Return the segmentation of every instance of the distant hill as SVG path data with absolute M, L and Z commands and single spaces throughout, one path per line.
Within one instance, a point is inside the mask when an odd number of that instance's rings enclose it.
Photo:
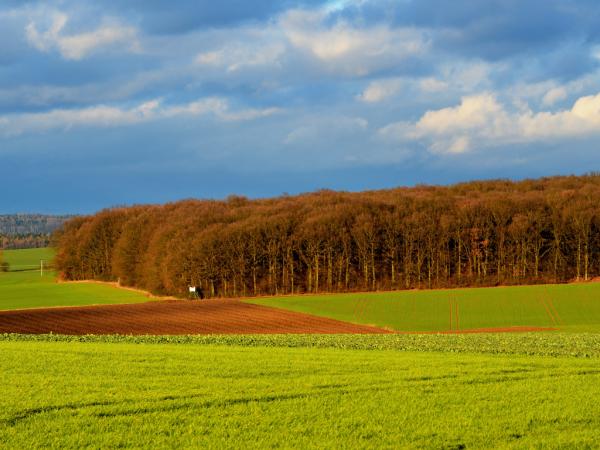
M 31 214 L 11 214 L 7 215 L 0 215 L 0 234 L 9 236 L 33 234 L 49 234 L 58 228 L 67 220 L 73 216 L 66 215 L 53 215 Z
M 49 245 L 50 235 L 66 221 L 74 216 L 66 215 L 19 214 L 10 214 L 6 215 L 0 215 L 0 249 L 21 248 L 29 248 L 44 247 Z

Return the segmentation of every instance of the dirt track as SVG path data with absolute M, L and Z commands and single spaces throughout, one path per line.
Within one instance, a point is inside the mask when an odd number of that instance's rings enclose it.
M 364 334 L 389 332 L 380 328 L 358 325 L 330 319 L 230 300 L 207 300 L 203 301 L 156 301 L 138 304 L 38 309 L 0 312 L 0 333 L 14 333 L 35 334 L 50 333 L 75 335 L 94 334 L 160 334 L 167 335 L 190 334 L 232 334 L 317 333 L 322 334 L 345 333 Z

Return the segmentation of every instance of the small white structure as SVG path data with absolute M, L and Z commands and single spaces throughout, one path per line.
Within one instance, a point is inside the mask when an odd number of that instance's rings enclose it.
M 203 299 L 204 297 L 201 287 L 195 286 L 189 286 L 189 292 L 190 298 L 197 299 Z

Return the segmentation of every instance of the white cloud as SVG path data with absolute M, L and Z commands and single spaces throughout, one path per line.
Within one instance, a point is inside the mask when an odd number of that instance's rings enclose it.
M 27 40 L 32 46 L 41 51 L 46 52 L 56 48 L 65 59 L 78 60 L 82 59 L 98 49 L 110 47 L 124 47 L 131 51 L 138 51 L 140 47 L 137 37 L 137 30 L 133 27 L 123 25 L 115 21 L 105 20 L 101 26 L 92 31 L 67 35 L 64 30 L 69 20 L 69 16 L 60 12 L 54 12 L 51 23 L 46 31 L 40 32 L 34 21 L 30 22 L 25 28 Z
M 558 102 L 566 99 L 568 95 L 567 91 L 564 87 L 560 86 L 551 89 L 546 93 L 542 99 L 542 104 L 546 106 L 551 106 Z
M 232 109 L 226 99 L 215 97 L 209 97 L 185 104 L 172 106 L 162 106 L 160 100 L 153 100 L 143 103 L 131 108 L 124 108 L 102 105 L 76 109 L 58 109 L 46 112 L 17 114 L 0 116 L 0 136 L 9 137 L 34 132 L 46 131 L 56 129 L 68 130 L 75 127 L 85 126 L 102 127 L 125 126 L 149 121 L 175 117 L 212 115 L 222 121 L 246 121 L 268 116 L 281 112 L 279 108 L 272 108 L 256 109 L 252 108 L 238 110 Z
M 196 64 L 203 66 L 211 66 L 219 68 L 224 68 L 228 72 L 236 72 L 243 69 L 256 67 L 273 66 L 278 65 L 278 61 L 285 51 L 285 46 L 281 43 L 238 43 L 240 42 L 227 45 L 217 50 L 201 53 L 196 56 L 195 60 Z
M 412 28 L 392 28 L 382 25 L 360 28 L 341 21 L 331 25 L 325 24 L 327 13 L 323 11 L 292 10 L 282 16 L 278 25 L 292 47 L 309 55 L 331 70 L 355 76 L 363 76 L 375 70 L 395 65 L 409 57 L 423 54 L 429 47 L 424 31 Z
M 506 89 L 505 94 L 513 98 L 513 102 L 517 102 L 525 100 L 535 103 L 539 102 L 543 107 L 551 107 L 568 99 L 576 98 L 586 93 L 595 91 L 600 83 L 600 71 L 596 71 L 562 84 L 558 84 L 556 80 L 550 79 L 531 83 L 523 82 L 518 82 Z
M 484 95 L 465 97 L 459 106 L 445 108 L 438 110 L 426 112 L 416 124 L 415 127 L 417 134 L 445 134 L 459 130 L 464 131 L 485 127 L 489 129 L 495 128 L 499 121 L 504 122 L 505 116 L 501 106 L 493 96 L 489 94 Z
M 214 76 L 243 78 L 249 71 L 251 76 L 259 74 L 262 80 L 285 76 L 286 80 L 279 84 L 306 83 L 308 78 L 321 76 L 325 73 L 337 77 L 361 77 L 378 72 L 397 71 L 410 60 L 421 57 L 431 48 L 427 31 L 411 27 L 405 28 L 386 25 L 358 25 L 333 18 L 330 11 L 325 7 L 312 10 L 288 10 L 263 26 L 249 25 L 234 29 L 201 31 L 191 37 L 189 48 L 197 49 L 192 59 L 196 76 L 208 78 Z M 169 48 L 169 54 L 181 52 L 178 48 Z M 386 84 L 386 89 L 392 86 L 392 82 Z M 369 93 L 363 99 L 369 101 Z
M 402 86 L 402 79 L 387 79 L 385 80 L 379 80 L 371 82 L 361 94 L 356 97 L 363 102 L 372 103 L 377 103 L 386 100 L 399 92 Z
M 222 64 L 224 53 L 223 55 L 223 51 L 213 51 L 201 53 L 196 56 L 195 61 L 197 64 L 206 65 L 218 65 Z
M 113 126 L 134 124 L 153 118 L 158 107 L 158 101 L 151 101 L 129 109 L 125 109 L 102 105 L 85 108 L 73 109 L 58 109 L 41 113 L 34 113 L 16 114 L 2 117 L 3 121 L 0 124 L 0 134 L 7 136 L 18 135 L 30 132 L 36 132 L 59 128 L 67 130 L 79 126 Z
M 600 94 L 582 97 L 577 100 L 571 109 L 554 112 L 534 112 L 529 108 L 510 112 L 493 94 L 482 94 L 463 98 L 460 105 L 427 112 L 415 123 L 401 122 L 394 123 L 380 129 L 379 134 L 387 139 L 403 141 L 423 141 L 433 153 L 465 153 L 476 147 L 493 147 L 506 144 L 549 141 L 555 139 L 564 139 L 600 135 Z
M 443 91 L 448 89 L 449 85 L 446 81 L 443 81 L 433 77 L 430 77 L 419 80 L 419 86 L 422 91 L 429 93 L 435 93 Z
M 419 81 L 419 86 L 422 91 L 427 92 L 437 92 L 449 89 L 456 92 L 469 93 L 490 89 L 493 85 L 491 79 L 492 74 L 502 73 L 506 68 L 503 63 L 491 63 L 477 60 L 473 61 L 466 61 L 459 59 L 454 59 L 450 62 L 442 62 L 439 67 L 439 72 L 435 78 L 425 78 Z
M 52 23 L 46 32 L 42 33 L 38 32 L 36 25 L 32 21 L 27 25 L 25 29 L 28 42 L 38 50 L 46 52 L 54 45 L 59 38 L 59 34 L 64 27 L 68 20 L 68 15 L 61 13 L 54 13 L 52 19 Z
M 534 113 L 530 112 L 518 117 L 518 125 L 522 136 L 530 140 L 557 138 L 561 138 L 578 137 L 582 136 L 600 134 L 600 92 L 599 94 L 579 98 L 570 110 L 563 110 L 555 113 L 547 112 Z
M 290 10 L 282 14 L 267 25 L 261 27 L 249 26 L 225 33 L 211 31 L 206 33 L 207 41 L 214 43 L 195 55 L 194 61 L 196 65 L 205 69 L 216 69 L 230 73 L 254 68 L 267 69 L 282 68 L 297 72 L 298 66 L 307 71 L 327 72 L 349 76 L 363 76 L 376 71 L 397 67 L 409 58 L 420 56 L 428 50 L 430 45 L 425 30 L 413 28 L 393 28 L 387 25 L 359 26 L 340 20 L 330 23 L 331 11 L 326 8 L 312 10 Z
M 160 116 L 169 117 L 188 115 L 195 116 L 209 114 L 213 114 L 218 118 L 225 121 L 241 121 L 252 120 L 272 115 L 281 112 L 281 109 L 277 108 L 254 109 L 254 108 L 239 110 L 232 110 L 227 100 L 222 98 L 214 97 L 210 97 L 179 106 L 170 107 L 162 109 L 159 113 Z

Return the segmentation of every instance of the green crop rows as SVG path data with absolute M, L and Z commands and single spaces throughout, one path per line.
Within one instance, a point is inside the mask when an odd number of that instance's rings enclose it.
M 475 353 L 567 357 L 600 357 L 600 334 L 588 333 L 568 333 L 552 332 L 550 333 L 493 333 L 471 334 L 407 334 L 385 335 L 240 335 L 133 336 L 110 335 L 106 336 L 92 335 L 81 336 L 0 334 L 0 342 L 109 343 L 142 344 L 218 345 L 253 347 L 324 348 L 351 350 L 389 350 L 426 352 Z
M 257 337 L 249 346 L 247 337 L 226 338 L 213 336 L 213 344 L 144 343 L 145 338 L 121 338 L 122 342 L 79 342 L 71 338 L 55 338 L 55 342 L 24 340 L 17 336 L 5 336 L 0 342 L 2 394 L 0 398 L 0 448 L 290 448 L 483 448 L 502 447 L 525 448 L 594 448 L 600 444 L 597 431 L 600 427 L 600 374 L 598 354 L 591 358 L 498 355 L 431 351 L 353 350 L 348 347 L 362 347 L 365 341 L 345 342 L 342 348 L 286 347 L 283 337 Z M 425 340 L 439 347 L 438 336 L 427 336 Z M 453 342 L 454 336 L 440 336 L 441 341 Z M 331 337 L 325 347 L 340 338 Z M 276 346 L 265 346 L 271 338 Z
M 251 299 L 253 303 L 287 309 L 357 323 L 374 325 L 400 331 L 442 331 L 521 326 L 557 328 L 566 331 L 600 331 L 600 283 L 582 283 L 576 284 L 519 286 L 512 287 L 409 291 L 293 296 Z

